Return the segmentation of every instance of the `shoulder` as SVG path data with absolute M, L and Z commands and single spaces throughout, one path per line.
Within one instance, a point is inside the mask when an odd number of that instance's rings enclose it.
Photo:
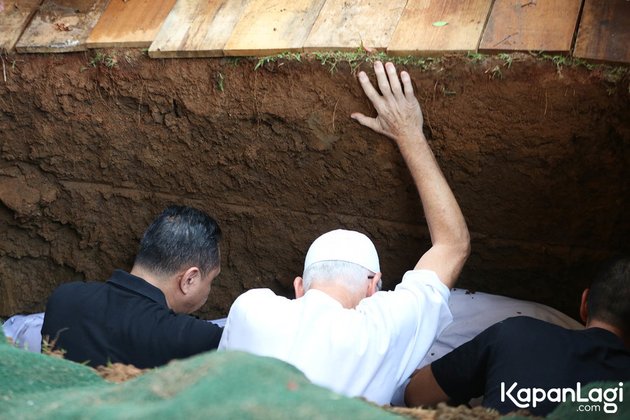
M 252 289 L 242 294 L 235 300 L 230 309 L 226 323 L 226 329 L 233 328 L 235 324 L 242 326 L 252 324 L 261 325 L 264 323 L 274 323 L 286 318 L 292 307 L 293 300 L 277 295 L 269 289 Z
M 567 329 L 541 320 L 526 316 L 518 316 L 516 317 L 511 317 L 496 323 L 488 328 L 476 337 L 480 339 L 495 340 L 499 343 L 510 343 L 514 346 L 524 345 L 524 343 L 537 342 L 541 340 L 550 339 L 555 339 L 566 334 L 570 334 L 572 330 Z
M 494 324 L 498 327 L 505 330 L 515 330 L 520 328 L 524 328 L 544 330 L 567 330 L 560 326 L 551 323 L 546 321 L 527 316 L 516 316 L 514 317 L 510 317 L 501 322 Z
M 73 281 L 59 285 L 56 290 L 68 291 L 77 290 L 87 290 L 101 287 L 108 284 L 107 281 L 80 280 L 76 280 L 78 281 Z
M 284 297 L 276 295 L 274 292 L 269 289 L 252 289 L 240 295 L 234 302 L 231 309 L 253 305 L 270 304 L 277 304 L 284 301 L 291 301 Z
M 80 290 L 93 287 L 97 284 L 95 282 L 77 281 L 66 283 L 60 285 L 55 289 L 54 293 L 61 292 L 66 292 L 76 290 Z
M 438 293 L 443 299 L 443 300 L 448 302 L 450 295 L 450 291 L 448 287 L 441 282 L 437 274 L 433 271 L 424 269 L 418 270 L 410 270 L 405 273 L 401 282 L 396 288 L 395 290 L 406 290 L 419 291 L 426 294 L 433 294 Z
M 103 287 L 104 283 L 102 282 L 95 282 L 75 281 L 60 285 L 50 294 L 49 302 L 53 302 L 61 300 L 72 299 L 86 294 L 90 294 L 100 287 Z

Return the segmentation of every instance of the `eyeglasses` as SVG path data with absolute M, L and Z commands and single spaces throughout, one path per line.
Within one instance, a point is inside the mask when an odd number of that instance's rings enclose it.
M 377 291 L 380 291 L 382 288 L 382 279 L 383 278 L 379 279 L 378 284 L 376 286 Z M 375 275 L 367 275 L 368 279 L 370 280 L 374 279 Z

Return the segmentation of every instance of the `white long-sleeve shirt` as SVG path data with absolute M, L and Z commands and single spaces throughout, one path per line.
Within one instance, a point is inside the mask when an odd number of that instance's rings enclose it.
M 394 392 L 416 368 L 435 339 L 452 320 L 448 306 L 449 290 L 431 270 L 408 271 L 394 291 L 377 293 L 362 300 L 355 309 L 346 309 L 336 300 L 319 290 L 311 289 L 301 298 L 292 300 L 276 295 L 269 289 L 253 289 L 238 297 L 231 308 L 218 350 L 238 350 L 281 359 L 297 367 L 314 383 L 350 397 L 360 396 L 379 404 L 388 404 Z

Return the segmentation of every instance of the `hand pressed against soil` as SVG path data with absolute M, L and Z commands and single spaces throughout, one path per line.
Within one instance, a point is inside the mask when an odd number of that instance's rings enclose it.
M 406 138 L 414 138 L 422 135 L 423 115 L 419 104 L 414 94 L 410 76 L 405 70 L 400 73 L 400 80 L 393 64 L 389 62 L 384 65 L 378 60 L 373 64 L 378 86 L 382 95 L 377 92 L 365 72 L 361 71 L 358 76 L 361 85 L 365 93 L 373 104 L 378 114 L 375 118 L 368 117 L 361 113 L 354 113 L 350 116 L 363 125 L 396 141 Z

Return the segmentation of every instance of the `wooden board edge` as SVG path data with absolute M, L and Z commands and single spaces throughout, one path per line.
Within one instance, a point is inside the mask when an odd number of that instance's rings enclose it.
M 516 52 L 525 53 L 532 53 L 537 54 L 541 53 L 553 55 L 572 56 L 571 51 L 563 49 L 561 50 L 547 50 L 525 49 L 516 49 L 494 48 L 483 48 L 480 46 L 477 52 L 484 54 L 492 55 L 496 54 L 505 53 L 518 53 Z
M 436 57 L 443 56 L 449 54 L 458 54 L 463 53 L 476 52 L 476 49 L 459 49 L 447 50 L 439 49 L 433 50 L 421 49 L 423 50 L 415 49 L 411 50 L 407 49 L 389 49 L 389 47 L 386 51 L 387 55 L 399 57 L 411 56 L 424 57 Z
M 224 49 L 223 52 L 225 56 L 232 57 L 262 57 L 276 55 L 284 53 L 300 53 L 304 52 L 302 48 L 269 48 L 267 49 Z
M 133 41 L 129 42 L 115 41 L 110 41 L 108 42 L 102 41 L 100 42 L 88 42 L 85 44 L 88 49 L 118 48 L 149 48 L 152 42 L 150 41 Z
M 165 50 L 153 49 L 149 48 L 148 53 L 149 57 L 154 59 L 167 58 L 219 58 L 224 56 L 223 50 L 219 49 L 215 50 Z
M 622 59 L 618 60 L 614 58 L 601 57 L 593 55 L 583 54 L 573 54 L 572 56 L 579 59 L 587 60 L 595 64 L 600 64 L 623 65 L 630 65 L 630 57 L 627 62 Z
M 338 46 L 327 47 L 305 46 L 302 49 L 304 53 L 329 52 L 343 52 L 345 53 L 362 52 L 368 53 L 359 46 L 353 47 L 355 48 L 350 47 Z M 386 47 L 380 47 L 376 48 L 369 48 L 376 52 L 386 52 Z
M 15 50 L 19 53 L 62 53 L 81 52 L 88 51 L 84 42 L 80 44 L 75 46 L 69 47 L 64 47 L 56 48 L 53 46 L 20 46 L 16 45 Z

